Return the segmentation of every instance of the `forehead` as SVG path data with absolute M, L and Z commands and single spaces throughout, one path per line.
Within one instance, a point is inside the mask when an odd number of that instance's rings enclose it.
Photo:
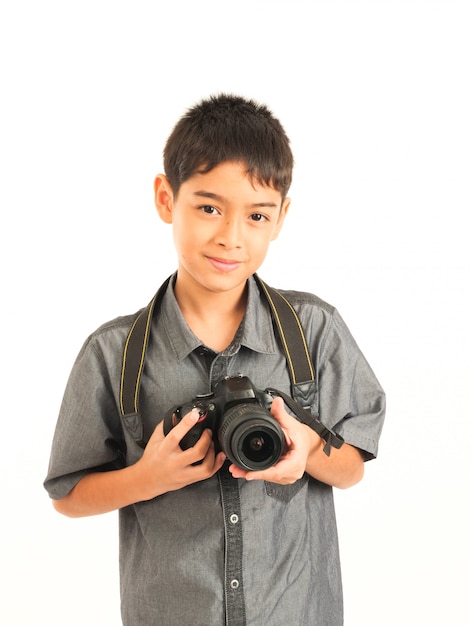
M 207 172 L 202 171 L 198 171 L 181 185 L 180 191 L 184 191 L 197 195 L 206 194 L 209 198 L 212 194 L 223 197 L 242 196 L 245 198 L 252 198 L 259 202 L 261 198 L 265 198 L 267 202 L 281 204 L 281 193 L 273 187 L 266 185 L 255 176 L 247 172 L 247 167 L 245 163 L 234 161 L 228 161 L 219 164 Z

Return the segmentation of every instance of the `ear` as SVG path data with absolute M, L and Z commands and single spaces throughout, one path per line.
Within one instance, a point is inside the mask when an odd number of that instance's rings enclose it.
M 275 240 L 278 236 L 281 230 L 286 216 L 290 206 L 290 198 L 285 198 L 281 207 L 277 222 L 272 236 L 271 241 Z
M 154 184 L 155 200 L 155 204 L 160 217 L 166 224 L 171 224 L 173 220 L 173 200 L 174 198 L 172 189 L 166 176 L 160 173 L 155 179 Z

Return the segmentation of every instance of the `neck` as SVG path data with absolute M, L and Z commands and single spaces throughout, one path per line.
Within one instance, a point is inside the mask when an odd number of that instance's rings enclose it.
M 237 288 L 227 292 L 223 291 L 214 292 L 195 286 L 187 286 L 184 280 L 181 282 L 178 275 L 174 289 L 177 302 L 188 325 L 196 336 L 207 346 L 217 351 L 225 349 L 231 342 L 245 314 L 247 299 L 247 287 L 246 283 Z

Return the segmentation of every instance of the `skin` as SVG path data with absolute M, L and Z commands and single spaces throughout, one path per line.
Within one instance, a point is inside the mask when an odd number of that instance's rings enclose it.
M 186 321 L 198 337 L 209 346 L 217 350 L 222 350 L 230 343 L 244 314 L 246 281 L 259 267 L 265 258 L 270 244 L 279 234 L 290 204 L 288 198 L 283 201 L 279 192 L 271 187 L 258 185 L 246 174 L 244 164 L 228 162 L 219 165 L 205 174 L 196 174 L 180 186 L 177 197 L 173 193 L 166 177 L 162 175 L 157 176 L 155 183 L 155 201 L 161 220 L 172 225 L 174 242 L 178 257 L 178 275 L 175 288 L 175 294 Z M 225 323 L 220 324 L 221 315 Z
M 243 317 L 246 306 L 246 281 L 263 263 L 271 242 L 279 235 L 291 201 L 282 198 L 280 192 L 271 187 L 260 184 L 247 175 L 244 163 L 226 161 L 205 174 L 197 173 L 181 185 L 178 194 L 174 194 L 166 177 L 162 173 L 155 179 L 155 202 L 160 218 L 166 223 L 172 225 L 174 242 L 178 257 L 178 272 L 175 287 L 175 294 L 183 315 L 193 332 L 207 345 L 218 351 L 229 345 Z M 215 454 L 210 431 L 206 431 L 193 448 L 183 451 L 178 444 L 198 418 L 197 412 L 190 412 L 165 438 L 161 422 L 155 429 L 140 460 L 131 466 L 120 470 L 90 474 L 84 477 L 67 496 L 54 502 L 55 509 L 66 515 L 75 517 L 104 513 L 178 489 L 213 476 L 222 466 L 225 460 L 224 453 Z M 356 483 L 363 477 L 363 461 L 358 449 L 345 444 L 338 450 L 333 448 L 329 458 L 323 452 L 324 443 L 312 429 L 296 420 L 285 411 L 282 399 L 275 398 L 270 412 L 281 426 L 288 444 L 288 451 L 275 466 L 260 472 L 247 472 L 231 464 L 230 471 L 235 478 L 250 480 L 265 480 L 281 484 L 292 484 L 306 472 L 320 481 L 344 489 Z

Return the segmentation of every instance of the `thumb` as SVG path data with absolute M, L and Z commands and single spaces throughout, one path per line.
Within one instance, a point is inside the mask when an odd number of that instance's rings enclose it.
M 271 407 L 271 414 L 279 423 L 282 427 L 285 423 L 285 419 L 288 415 L 285 409 L 284 401 L 280 396 L 276 396 L 273 400 Z

